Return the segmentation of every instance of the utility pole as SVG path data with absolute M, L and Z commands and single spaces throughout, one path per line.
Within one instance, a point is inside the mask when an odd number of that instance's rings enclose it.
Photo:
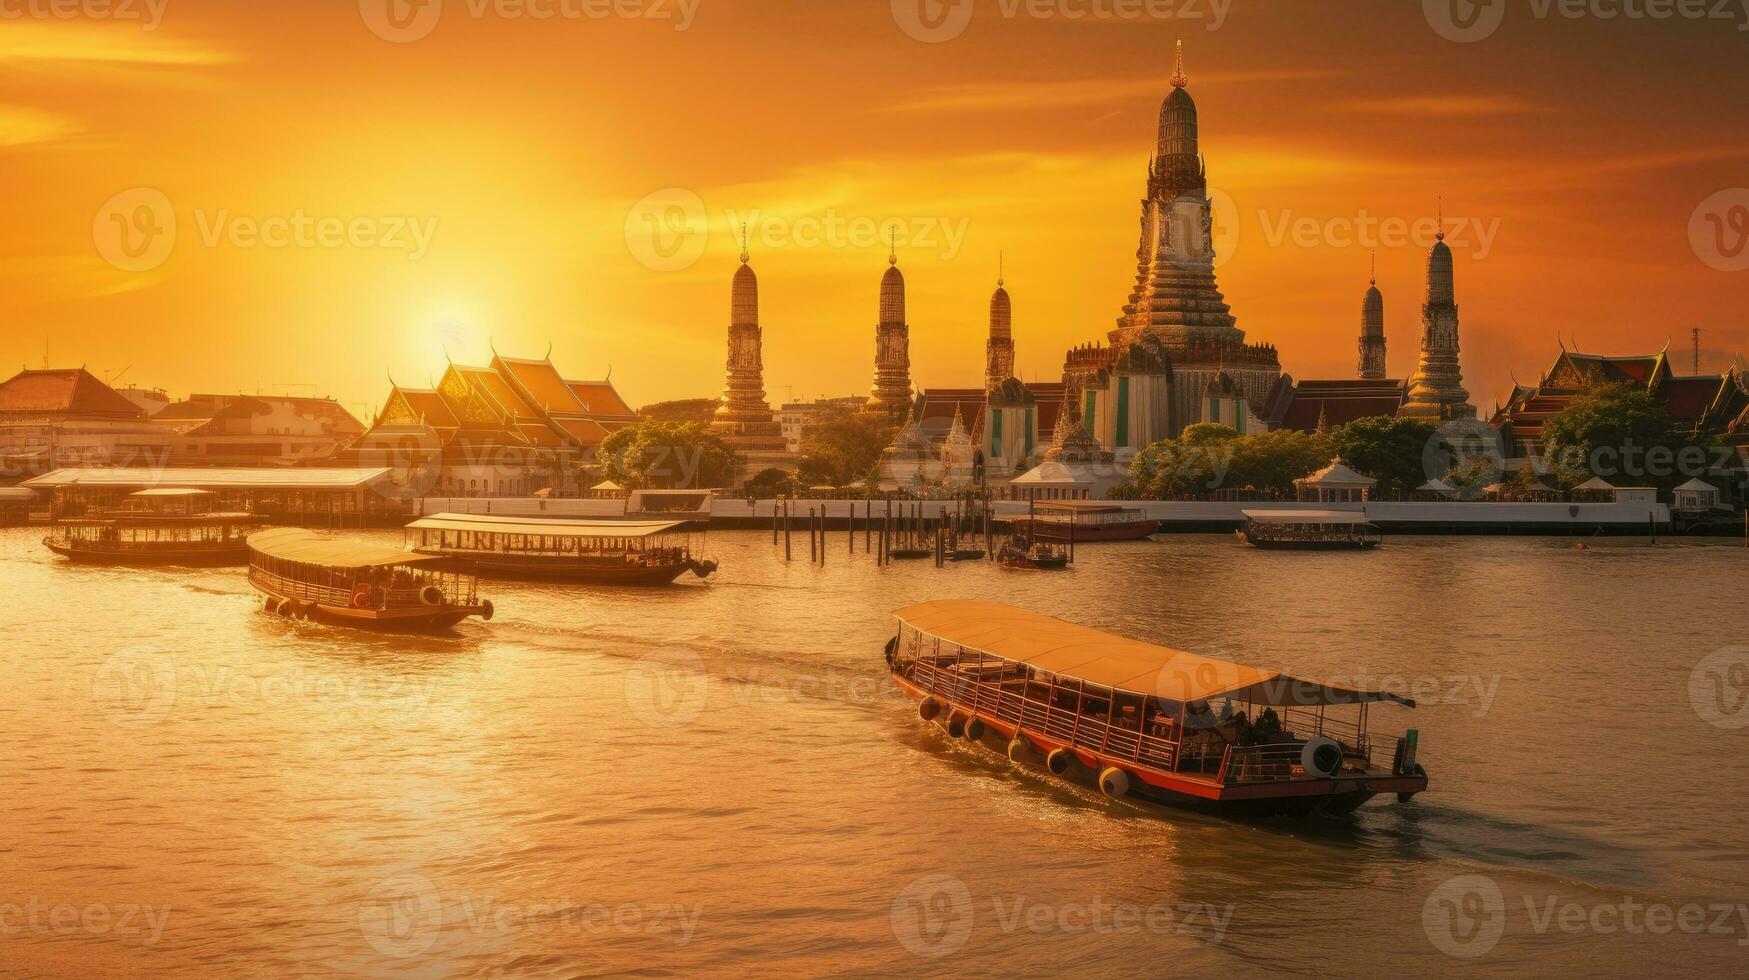
M 1695 326 L 1692 330 L 1693 374 L 1698 375 L 1701 373 L 1701 340 L 1702 328 Z

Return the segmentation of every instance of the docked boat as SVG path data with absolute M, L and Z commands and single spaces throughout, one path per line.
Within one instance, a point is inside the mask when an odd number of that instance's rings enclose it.
M 215 493 L 194 489 L 158 488 L 131 493 L 122 507 L 63 521 L 42 541 L 49 550 L 73 561 L 84 564 L 217 566 L 240 565 L 248 558 L 247 538 L 261 523 L 249 512 L 214 512 Z
M 1011 520 L 1011 526 L 1021 530 L 1030 525 L 1038 539 L 1055 542 L 1095 542 L 1145 540 L 1158 530 L 1159 524 L 1139 508 L 1116 503 L 1093 501 L 1039 501 L 1032 504 L 1026 517 L 1016 517 Z
M 251 584 L 267 596 L 266 609 L 288 618 L 311 619 L 333 624 L 387 630 L 415 631 L 447 629 L 474 615 L 490 621 L 495 611 L 491 602 L 478 597 L 476 576 L 460 562 L 342 538 L 325 537 L 303 529 L 275 529 L 257 532 L 248 539 Z
M 1394 793 L 1402 803 L 1428 788 L 1427 772 L 1417 760 L 1418 733 L 1379 736 L 1368 729 L 1368 708 L 1387 701 L 1413 709 L 1414 701 L 1388 692 L 1353 688 L 1213 659 L 1110 634 L 1000 603 L 977 601 L 931 601 L 900 610 L 898 632 L 885 646 L 895 684 L 919 704 L 919 714 L 956 737 L 1005 743 L 1010 759 L 1066 777 L 1088 776 L 1110 797 L 1132 797 L 1230 814 L 1347 815 L 1379 793 Z
M 997 550 L 997 564 L 1007 567 L 1029 569 L 1065 569 L 1070 561 L 1070 554 L 1063 546 L 1044 541 L 1029 540 L 1022 534 L 1015 534 Z
M 491 576 L 637 585 L 668 584 L 688 570 L 703 579 L 717 570 L 717 562 L 696 558 L 684 521 L 571 520 L 445 513 L 419 519 L 406 526 L 408 550 L 427 555 L 472 561 L 480 573 Z
M 1368 521 L 1364 513 L 1345 511 L 1289 510 L 1244 510 L 1245 524 L 1237 533 L 1240 540 L 1257 548 L 1289 550 L 1347 550 L 1375 548 L 1383 542 L 1380 528 Z

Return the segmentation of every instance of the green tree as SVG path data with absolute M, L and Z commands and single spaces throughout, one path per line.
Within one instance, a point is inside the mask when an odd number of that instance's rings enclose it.
M 743 486 L 743 494 L 761 499 L 768 499 L 783 494 L 799 492 L 799 484 L 794 474 L 780 468 L 772 467 L 761 470 L 752 476 Z
M 1315 472 L 1329 462 L 1331 453 L 1324 437 L 1290 429 L 1280 429 L 1240 437 L 1228 445 L 1228 467 L 1222 483 L 1222 488 L 1270 490 L 1286 496 L 1295 493 L 1294 481 Z
M 884 416 L 831 409 L 809 423 L 803 431 L 802 457 L 798 465 L 798 478 L 811 485 L 845 486 L 868 480 L 885 449 L 892 441 L 898 427 Z
M 1436 438 L 1438 429 L 1430 423 L 1406 418 L 1370 417 L 1357 420 L 1328 433 L 1325 439 L 1325 456 L 1321 466 L 1338 456 L 1350 467 L 1363 474 L 1378 480 L 1377 493 L 1383 496 L 1406 496 L 1430 479 L 1441 477 L 1444 473 L 1429 473 L 1424 459 L 1429 443 Z
M 1242 436 L 1228 426 L 1212 423 L 1200 423 L 1187 427 L 1178 438 L 1158 441 L 1142 449 L 1132 461 L 1128 480 L 1137 493 L 1154 498 L 1204 497 L 1218 490 L 1256 489 L 1291 494 L 1294 480 L 1313 472 L 1329 460 L 1321 438 L 1293 430 L 1279 430 Z
M 736 463 L 735 452 L 703 422 L 645 421 L 611 433 L 597 450 L 596 463 L 609 478 L 629 488 L 681 489 L 723 487 L 732 481 Z
M 698 398 L 657 402 L 639 409 L 638 414 L 645 419 L 654 421 L 685 422 L 691 421 L 704 422 L 711 421 L 720 403 L 717 399 Z
M 1644 387 L 1626 382 L 1593 386 L 1571 400 L 1563 411 L 1546 421 L 1542 429 L 1543 459 L 1562 484 L 1570 487 L 1597 475 L 1619 486 L 1637 484 L 1668 490 L 1708 471 L 1714 439 L 1679 425 Z

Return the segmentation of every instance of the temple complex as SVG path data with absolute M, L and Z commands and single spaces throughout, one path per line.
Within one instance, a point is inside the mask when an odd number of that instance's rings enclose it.
M 1429 256 L 1427 268 L 1427 298 L 1423 308 L 1423 332 L 1419 367 L 1409 380 L 1406 401 L 1398 413 L 1402 416 L 1436 422 L 1457 419 L 1474 419 L 1477 413 L 1461 380 L 1458 306 L 1455 301 L 1452 252 L 1441 229 Z
M 905 278 L 897 269 L 896 246 L 889 256 L 889 267 L 884 273 L 880 287 L 879 318 L 876 329 L 875 377 L 872 393 L 866 407 L 868 411 L 902 419 L 912 406 L 909 349 L 909 326 L 906 320 Z
M 1355 378 L 1296 380 L 1285 374 L 1268 400 L 1264 414 L 1269 428 L 1285 428 L 1308 432 L 1323 431 L 1369 417 L 1395 417 L 1407 398 L 1408 382 L 1387 377 L 1383 296 L 1377 285 L 1375 258 L 1374 271 L 1363 300 L 1358 372 Z
M 740 265 L 734 274 L 731 293 L 731 314 L 728 335 L 725 391 L 710 428 L 736 451 L 744 476 L 791 461 L 782 429 L 767 401 L 763 382 L 762 333 L 759 321 L 757 277 L 749 264 L 750 257 L 744 239 Z
M 1500 430 L 1506 455 L 1514 460 L 1539 457 L 1543 451 L 1542 424 L 1565 409 L 1575 397 L 1598 385 L 1628 384 L 1648 391 L 1679 425 L 1716 436 L 1733 447 L 1749 447 L 1749 384 L 1741 361 L 1722 374 L 1676 375 L 1666 349 L 1655 354 L 1632 356 L 1606 356 L 1585 354 L 1563 349 L 1535 386 L 1514 385 L 1506 403 L 1496 409 L 1488 423 Z
M 545 489 L 568 494 L 580 490 L 581 469 L 607 435 L 638 420 L 608 381 L 566 381 L 547 357 L 537 360 L 505 357 L 495 352 L 489 366 L 449 365 L 433 389 L 407 388 L 391 382 L 391 391 L 371 427 L 337 457 L 357 463 L 396 466 L 432 496 L 525 496 Z

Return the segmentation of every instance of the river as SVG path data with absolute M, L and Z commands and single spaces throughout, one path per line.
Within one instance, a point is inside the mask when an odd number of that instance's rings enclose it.
M 824 567 L 785 561 L 761 531 L 711 533 L 719 575 L 653 591 L 486 583 L 499 615 L 443 637 L 384 637 L 266 616 L 240 570 L 119 570 L 68 566 L 40 547 L 40 530 L 0 530 L 0 572 L 10 664 L 1 683 L 0 973 L 82 975 L 145 971 L 197 975 L 949 974 L 1399 972 L 1711 975 L 1740 968 L 1749 945 L 1749 641 L 1741 592 L 1749 551 L 1722 541 L 1605 540 L 1579 551 L 1570 539 L 1394 537 L 1374 554 L 1270 554 L 1215 534 L 1086 547 L 1064 574 L 910 562 L 880 568 L 836 531 Z M 1229 820 L 1103 799 L 1095 790 L 1013 767 L 997 752 L 951 741 L 890 689 L 880 651 L 900 606 L 939 597 L 991 598 L 1198 652 L 1334 678 L 1380 681 L 1420 699 L 1418 709 L 1374 708 L 1375 728 L 1418 728 L 1431 789 L 1408 805 L 1375 799 L 1348 825 Z

